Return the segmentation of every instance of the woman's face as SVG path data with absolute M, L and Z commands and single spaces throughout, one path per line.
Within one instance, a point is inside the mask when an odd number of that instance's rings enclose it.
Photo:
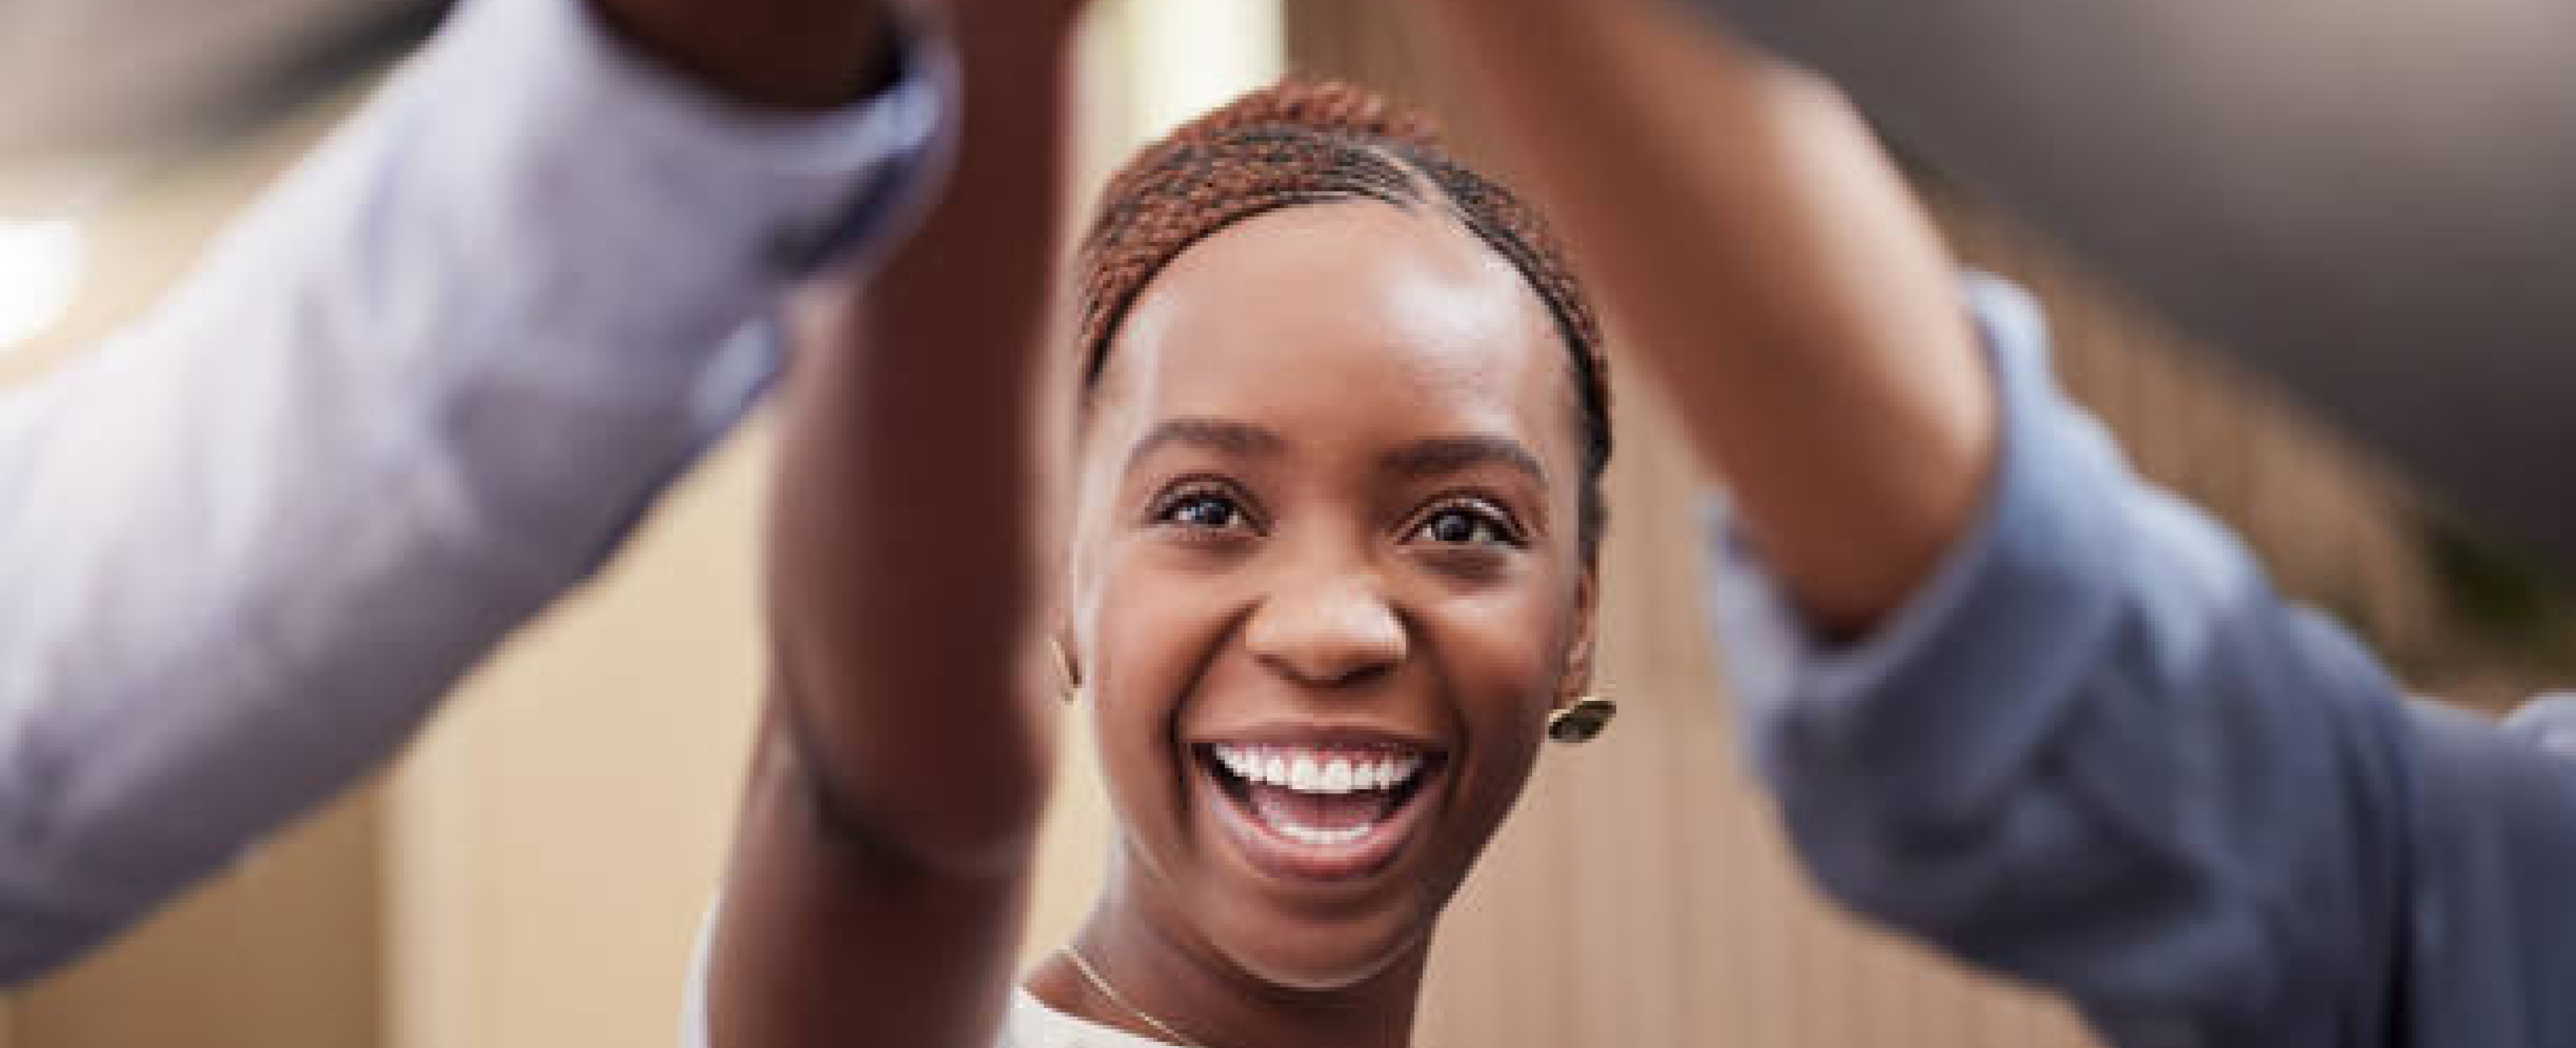
M 1567 353 L 1543 304 L 1510 265 L 1430 204 L 1413 214 L 1370 200 L 1288 207 L 1234 224 L 1182 252 L 1143 290 L 1118 331 L 1084 428 L 1069 629 L 1095 708 L 1102 763 L 1121 826 L 1114 901 L 1186 947 L 1271 984 L 1310 989 L 1350 986 L 1415 950 L 1528 778 L 1550 709 L 1585 683 L 1593 588 L 1578 537 L 1582 466 Z

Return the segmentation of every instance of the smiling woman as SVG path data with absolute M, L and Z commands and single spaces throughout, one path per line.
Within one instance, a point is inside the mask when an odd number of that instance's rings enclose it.
M 1550 712 L 1579 698 L 1588 680 L 1599 475 L 1609 453 L 1601 368 L 1590 312 L 1538 223 L 1502 189 L 1448 160 L 1433 137 L 1349 86 L 1290 85 L 1255 94 L 1174 133 L 1114 181 L 1083 257 L 1085 394 L 1065 643 L 1089 678 L 1103 772 L 1119 819 L 1108 889 L 1073 947 L 1038 968 L 1030 985 L 1058 1011 L 1201 1043 L 1405 1043 L 1433 925 L 1526 781 Z
M 1449 159 L 1435 136 L 1357 88 L 1293 83 L 1253 93 L 1150 146 L 1113 180 L 1079 259 L 1083 311 L 1069 380 L 1079 384 L 1068 534 L 1027 531 L 1027 493 L 1004 491 L 979 514 L 926 520 L 901 577 L 931 576 L 923 557 L 951 547 L 989 563 L 997 546 L 1062 547 L 1065 581 L 1050 630 L 1087 705 L 1114 814 L 1109 877 L 1084 927 L 1007 995 L 1000 981 L 1027 869 L 1025 784 L 1043 763 L 1025 744 L 1047 716 L 1012 682 L 948 655 L 915 686 L 883 689 L 910 655 L 893 652 L 864 667 L 854 646 L 781 619 L 781 688 L 715 945 L 706 1028 L 727 1048 L 865 1035 L 879 1043 L 986 1045 L 1017 1047 L 1126 1044 L 1399 1046 L 1409 1042 L 1435 923 L 1525 786 L 1556 714 L 1583 703 L 1591 672 L 1602 474 L 1610 449 L 1604 368 L 1592 312 L 1541 223 L 1507 191 Z M 1035 589 L 1003 572 L 955 612 L 908 601 L 867 634 L 923 637 L 974 618 L 969 643 L 996 646 Z M 909 490 L 823 532 L 775 531 L 774 563 L 852 567 L 821 554 L 896 536 L 929 495 Z M 843 414 L 829 390 L 790 397 L 789 493 L 841 482 L 795 454 L 795 433 Z M 1012 456 L 951 438 L 941 476 L 1014 468 Z M 982 216 L 972 127 L 969 154 L 945 213 Z M 873 455 L 898 409 L 953 433 L 953 413 L 875 403 Z M 940 387 L 914 374 L 904 388 L 925 400 Z M 840 585 L 906 586 L 883 572 Z M 973 343 L 1007 365 L 1010 342 Z M 819 584 L 797 570 L 781 591 Z M 903 651 L 960 651 L 955 639 Z

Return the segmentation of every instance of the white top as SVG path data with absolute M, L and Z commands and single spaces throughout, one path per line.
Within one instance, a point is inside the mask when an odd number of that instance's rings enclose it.
M 1165 1042 L 1152 1040 L 1051 1009 L 1024 988 L 1014 988 L 1008 1010 L 994 1041 L 994 1048 L 1174 1048 Z M 711 1048 L 712 1041 L 703 1013 L 704 985 L 702 979 L 693 978 L 689 985 L 690 1018 L 681 1035 L 683 1048 Z
M 1051 1009 L 1024 989 L 1016 989 L 996 1048 L 1172 1048 L 1168 1044 L 1098 1024 Z
M 913 54 L 900 84 L 842 112 L 798 117 L 733 107 L 621 49 L 578 0 L 473 0 L 351 121 L 222 240 L 181 290 L 105 344 L 40 383 L 0 393 L 0 987 L 71 957 L 380 761 L 484 651 L 602 563 L 652 496 L 733 421 L 777 365 L 760 319 L 795 273 L 779 262 L 850 226 L 851 206 L 921 182 L 948 120 L 937 53 Z M 889 209 L 874 206 L 857 226 L 883 241 Z
M 1015 988 L 995 1041 L 995 1048 L 1169 1048 L 1173 1046 L 1053 1010 L 1023 988 Z M 712 936 L 712 913 L 702 928 L 683 989 L 680 1041 L 681 1048 L 713 1048 L 707 1008 L 707 965 Z

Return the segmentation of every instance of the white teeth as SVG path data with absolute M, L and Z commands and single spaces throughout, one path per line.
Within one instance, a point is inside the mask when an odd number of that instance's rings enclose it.
M 1354 788 L 1352 769 L 1347 760 L 1335 759 L 1325 766 L 1320 782 L 1320 788 L 1327 793 L 1342 793 L 1351 792 Z
M 1278 823 L 1273 826 L 1279 832 L 1300 843 L 1316 847 L 1329 847 L 1347 844 L 1360 838 L 1374 827 L 1366 825 L 1334 829 L 1318 829 L 1291 823 Z
M 1291 765 L 1289 787 L 1300 792 L 1322 792 L 1321 772 L 1316 761 L 1310 756 L 1301 755 L 1296 757 Z
M 1332 794 L 1389 789 L 1410 780 L 1420 769 L 1423 760 L 1419 755 L 1391 753 L 1353 757 L 1347 752 L 1322 754 L 1289 749 L 1226 744 L 1213 747 L 1220 764 L 1235 775 L 1255 783 L 1283 787 L 1305 793 Z

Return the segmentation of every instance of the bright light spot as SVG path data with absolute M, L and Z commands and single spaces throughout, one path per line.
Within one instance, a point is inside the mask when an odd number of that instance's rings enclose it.
M 85 261 L 85 241 L 79 225 L 61 218 L 29 221 L 0 219 L 0 353 L 8 350 L 52 325 L 71 304 Z
M 1284 29 L 1280 0 L 1135 0 L 1135 52 L 1130 63 L 1145 136 L 1157 136 L 1251 89 L 1268 84 L 1280 77 L 1284 63 Z

